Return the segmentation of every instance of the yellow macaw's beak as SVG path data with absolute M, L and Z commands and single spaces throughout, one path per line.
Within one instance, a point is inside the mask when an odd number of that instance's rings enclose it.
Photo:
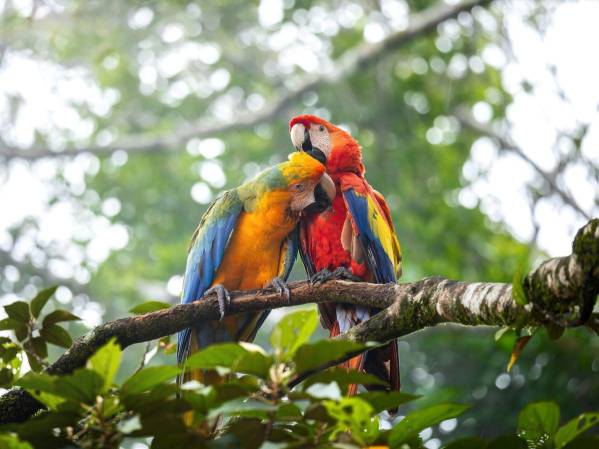
M 330 201 L 332 202 L 336 195 L 336 187 L 333 181 L 330 176 L 326 173 L 324 173 L 319 182 L 320 186 L 322 187 Z

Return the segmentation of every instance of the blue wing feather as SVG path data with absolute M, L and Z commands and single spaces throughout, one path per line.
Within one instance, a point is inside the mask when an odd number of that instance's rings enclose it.
M 297 256 L 299 245 L 299 223 L 288 236 L 285 242 L 285 252 L 282 270 L 279 274 L 282 280 L 286 281 L 290 275 Z
M 366 253 L 369 268 L 374 275 L 377 283 L 387 283 L 396 282 L 396 278 L 395 269 L 390 257 L 385 251 L 380 239 L 370 225 L 368 202 L 367 197 L 356 193 L 354 189 L 350 188 L 343 192 L 344 198 L 353 222 L 357 229 L 359 238 Z
M 214 202 L 204 215 L 192 239 L 188 255 L 181 302 L 187 304 L 201 298 L 212 283 L 216 272 L 224 256 L 227 244 L 234 229 L 237 220 L 244 206 L 235 191 L 228 191 Z M 191 329 L 187 329 L 178 333 L 177 360 L 181 363 L 186 357 L 190 341 Z

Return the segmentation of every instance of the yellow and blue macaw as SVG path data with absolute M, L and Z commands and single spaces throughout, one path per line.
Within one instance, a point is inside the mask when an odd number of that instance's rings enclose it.
M 200 299 L 206 294 L 215 292 L 218 298 L 222 320 L 199 323 L 197 327 L 181 331 L 178 336 L 177 360 L 181 365 L 190 354 L 213 343 L 236 341 L 252 341 L 269 311 L 232 316 L 224 316 L 230 299 L 228 290 L 244 290 L 261 288 L 270 285 L 289 299 L 289 292 L 285 284 L 295 260 L 298 247 L 297 228 L 300 212 L 314 201 L 314 190 L 318 183 L 330 191 L 333 186 L 322 164 L 307 154 L 298 152 L 290 155 L 289 160 L 269 168 L 247 183 L 226 192 L 211 204 L 193 235 L 188 255 L 181 303 L 189 303 Z M 214 383 L 209 372 L 194 372 L 186 375 L 183 380 L 195 379 L 205 384 Z

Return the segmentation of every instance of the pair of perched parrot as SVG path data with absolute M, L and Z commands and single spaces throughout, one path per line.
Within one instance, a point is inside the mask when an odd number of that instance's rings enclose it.
M 188 255 L 181 303 L 195 302 L 211 292 L 217 294 L 222 319 L 179 332 L 177 357 L 180 364 L 193 353 L 213 343 L 236 341 L 252 341 L 269 311 L 242 315 L 225 316 L 230 299 L 229 290 L 247 290 L 270 286 L 289 299 L 289 291 L 285 283 L 299 251 L 306 270 L 312 282 L 322 282 L 335 278 L 380 283 L 396 282 L 401 273 L 401 253 L 389 210 L 384 198 L 367 183 L 359 144 L 349 133 L 312 114 L 292 118 L 289 128 L 292 143 L 297 151 L 289 155 L 289 160 L 267 169 L 252 180 L 224 194 L 214 201 L 202 218 L 192 238 Z M 355 357 L 344 364 L 348 368 L 362 370 L 381 378 L 393 390 L 400 390 L 398 345 L 394 341 L 382 348 L 374 349 Z M 367 307 L 341 304 L 319 304 L 319 310 L 322 323 L 334 338 L 378 311 Z M 205 384 L 213 384 L 215 373 L 193 370 L 183 380 L 195 379 Z M 355 394 L 358 386 L 353 384 L 347 393 Z

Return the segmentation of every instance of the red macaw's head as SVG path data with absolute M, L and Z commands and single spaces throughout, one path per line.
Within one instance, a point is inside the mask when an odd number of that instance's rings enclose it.
M 360 145 L 349 133 L 325 120 L 313 115 L 300 115 L 291 119 L 289 129 L 292 142 L 297 151 L 305 151 L 325 165 L 329 173 L 349 171 L 364 175 L 364 166 L 362 162 Z

